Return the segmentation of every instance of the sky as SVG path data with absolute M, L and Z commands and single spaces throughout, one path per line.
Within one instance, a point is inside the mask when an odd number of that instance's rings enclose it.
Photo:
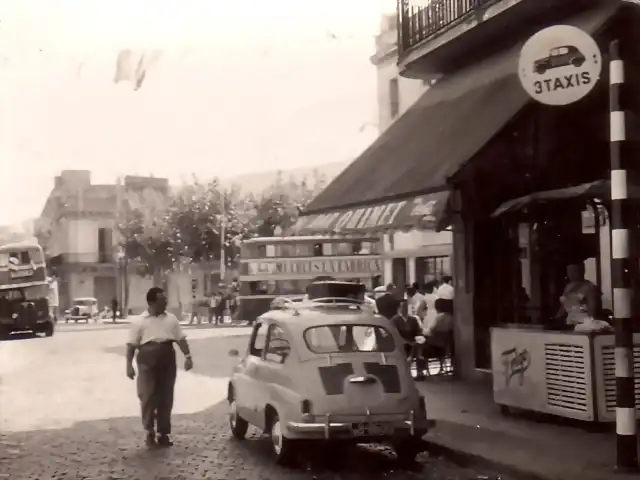
M 283 0 L 0 0 L 0 187 L 0 226 L 38 217 L 53 186 L 53 178 L 63 169 L 91 169 L 93 183 L 113 183 L 119 175 L 134 174 L 167 177 L 176 184 L 194 173 L 201 177 L 226 177 L 253 172 L 309 166 L 353 159 L 377 136 L 376 76 L 369 59 L 374 50 L 374 36 L 379 28 L 381 12 L 394 10 L 394 0 L 325 0 L 318 2 Z M 158 61 L 150 68 L 142 88 L 134 92 L 132 83 L 113 81 L 117 55 L 123 49 L 161 51 Z

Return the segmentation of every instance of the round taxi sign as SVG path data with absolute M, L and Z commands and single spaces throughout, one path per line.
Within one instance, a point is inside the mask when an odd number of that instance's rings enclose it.
M 565 105 L 578 101 L 589 93 L 597 83 L 602 70 L 602 57 L 599 47 L 593 38 L 585 32 L 573 26 L 557 25 L 539 31 L 526 42 L 521 51 L 518 70 L 520 80 L 524 88 L 533 99 L 548 105 Z

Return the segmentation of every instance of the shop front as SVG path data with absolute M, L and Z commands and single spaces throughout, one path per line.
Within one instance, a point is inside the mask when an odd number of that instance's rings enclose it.
M 327 213 L 308 214 L 300 218 L 295 227 L 297 234 L 309 235 L 320 234 L 379 235 L 381 239 L 381 254 L 383 265 L 383 280 L 385 284 L 391 283 L 401 286 L 415 282 L 422 284 L 451 274 L 452 236 L 450 231 L 435 232 L 436 223 L 446 204 L 448 192 L 444 191 L 426 195 L 422 195 L 406 200 L 383 202 L 374 205 L 340 210 Z
M 550 365 L 569 372 L 576 367 L 565 362 L 577 362 L 590 371 L 604 371 L 596 389 L 583 387 L 590 399 L 611 396 L 611 365 L 590 368 L 591 359 L 610 358 L 611 336 L 560 331 L 548 321 L 558 314 L 568 263 L 581 264 L 587 278 L 603 294 L 598 296 L 598 315 L 604 318 L 611 307 L 610 249 L 608 215 L 609 142 L 607 73 L 605 68 L 596 88 L 579 102 L 559 108 L 533 103 L 518 79 L 518 60 L 524 41 L 541 28 L 540 24 L 522 32 L 522 38 L 505 49 L 489 51 L 475 62 L 441 79 L 314 200 L 299 225 L 304 226 L 307 218 L 340 218 L 341 212 L 359 210 L 363 212 L 346 214 L 371 228 L 388 227 L 398 217 L 372 213 L 386 211 L 382 204 L 436 195 L 442 207 L 431 218 L 431 228 L 438 231 L 451 226 L 453 249 L 452 271 L 455 287 L 455 363 L 457 375 L 474 380 L 493 374 L 498 383 L 516 371 L 513 384 L 520 385 L 521 370 L 525 382 L 535 371 L 542 372 L 530 381 L 543 385 L 551 375 Z M 574 26 L 592 35 L 602 46 L 626 32 L 625 45 L 640 45 L 629 15 L 618 2 L 604 2 L 573 17 L 553 21 Z M 561 385 L 568 399 L 582 375 L 588 375 L 592 384 L 595 377 L 582 371 L 575 377 L 548 381 L 545 399 L 554 397 L 550 384 Z M 550 350 L 547 357 L 540 353 L 527 367 L 526 355 L 519 355 L 526 341 L 534 345 L 533 337 L 547 339 L 537 348 L 539 352 Z M 640 85 L 638 65 L 627 65 L 628 82 Z M 569 345 L 562 359 L 553 360 L 552 350 L 558 345 Z M 397 262 L 397 269 L 408 271 L 408 262 Z M 492 349 L 492 331 L 501 341 Z M 337 230 L 348 227 L 348 220 L 336 224 Z M 640 58 L 640 52 L 626 54 L 631 58 Z
M 613 330 L 587 331 L 582 321 L 576 331 L 568 299 L 577 297 L 584 301 L 579 310 L 601 327 L 610 320 L 612 304 L 610 204 L 610 185 L 608 73 L 605 68 L 597 86 L 581 101 L 561 107 L 528 102 L 524 96 L 520 111 L 448 181 L 452 192 L 445 217 L 453 226 L 454 238 L 456 293 L 456 368 L 464 378 L 492 377 L 495 402 L 506 407 L 516 407 L 590 421 L 611 421 L 615 415 L 615 370 Z M 630 26 L 632 15 L 613 2 L 564 21 L 591 34 L 602 47 L 617 37 L 628 46 L 627 58 L 640 58 L 638 35 Z M 639 158 L 640 123 L 629 123 L 627 154 Z M 632 60 L 626 67 L 627 83 L 640 85 L 640 65 Z M 515 75 L 520 45 L 502 57 Z M 514 74 L 504 89 L 522 88 Z M 636 335 L 636 365 L 640 365 L 640 335 Z M 631 188 L 629 194 L 634 202 L 640 201 L 639 189 Z M 640 226 L 640 207 L 629 213 Z M 633 119 L 640 110 L 640 95 L 636 95 Z M 586 286 L 579 296 L 571 289 Z

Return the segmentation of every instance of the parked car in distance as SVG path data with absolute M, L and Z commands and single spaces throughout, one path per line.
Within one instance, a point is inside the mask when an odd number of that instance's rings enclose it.
M 294 461 L 301 441 L 321 442 L 327 447 L 345 442 L 358 443 L 390 443 L 401 461 L 412 461 L 423 449 L 422 437 L 428 430 L 426 405 L 412 378 L 403 348 L 403 341 L 387 321 L 362 305 L 354 307 L 354 303 L 318 303 L 311 301 L 264 313 L 255 323 L 246 353 L 238 365 L 234 367 L 228 386 L 229 418 L 230 429 L 235 438 L 243 440 L 250 424 L 270 435 L 273 454 L 277 463 L 286 464 Z M 233 349 L 229 354 L 235 357 L 239 353 Z
M 77 324 L 79 320 L 83 320 L 87 323 L 91 320 L 97 321 L 99 316 L 98 299 L 91 297 L 80 297 L 73 300 L 73 307 L 65 311 L 65 322 L 73 321 Z

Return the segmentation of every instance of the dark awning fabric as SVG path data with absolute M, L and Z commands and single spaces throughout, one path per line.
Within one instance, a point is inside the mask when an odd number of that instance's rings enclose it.
M 517 62 L 522 43 L 440 80 L 431 88 L 368 148 L 322 191 L 307 207 L 304 215 L 313 215 L 418 196 L 447 188 L 447 181 L 486 144 L 530 101 L 517 77 Z M 587 12 L 566 22 L 590 32 L 598 30 L 613 14 L 616 9 L 609 5 Z
M 443 191 L 404 200 L 391 201 L 377 204 L 371 206 L 340 210 L 329 213 L 303 216 L 299 219 L 294 228 L 296 234 L 309 235 L 323 233 L 350 234 L 366 234 L 388 230 L 402 230 L 414 228 L 434 229 L 445 207 L 449 192 Z
M 610 193 L 611 189 L 610 181 L 606 180 L 601 180 L 593 182 L 560 189 L 538 192 L 534 193 L 505 202 L 490 215 L 494 218 L 508 213 L 512 213 L 520 211 L 531 205 L 553 201 L 572 199 L 594 199 L 609 200 L 611 197 Z M 640 199 L 640 186 L 635 185 L 630 187 L 628 194 L 629 198 Z

